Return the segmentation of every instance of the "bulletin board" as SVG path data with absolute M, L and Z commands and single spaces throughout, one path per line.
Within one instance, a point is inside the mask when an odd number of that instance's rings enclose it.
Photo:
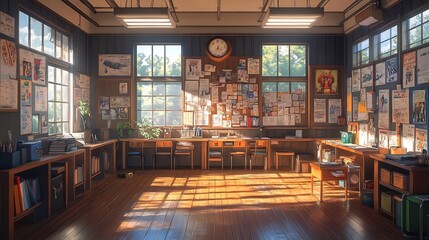
M 80 102 L 87 102 L 91 107 L 90 96 L 90 77 L 87 75 L 82 74 L 78 73 L 75 73 L 73 77 L 74 77 L 73 101 L 74 111 L 73 115 L 74 117 L 74 124 L 73 129 L 76 133 L 77 132 L 83 131 L 80 115 L 79 108 Z

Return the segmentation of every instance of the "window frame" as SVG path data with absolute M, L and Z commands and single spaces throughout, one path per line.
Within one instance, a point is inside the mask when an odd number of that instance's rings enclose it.
M 135 53 L 135 57 L 134 61 L 135 65 L 135 72 L 134 77 L 137 78 L 178 78 L 183 76 L 183 61 L 182 44 L 178 43 L 167 43 L 163 44 L 159 43 L 153 44 L 155 43 L 136 43 L 134 49 Z M 138 73 L 137 66 L 138 64 L 137 59 L 138 55 L 137 48 L 140 46 L 150 46 L 151 48 L 151 75 L 145 75 L 139 76 Z M 167 55 L 167 46 L 179 46 L 180 48 L 180 74 L 178 75 L 167 75 L 167 61 L 166 63 Z M 163 64 L 164 74 L 162 75 L 154 76 L 154 69 L 153 65 L 154 57 L 154 46 L 163 46 L 164 50 L 163 59 L 164 59 Z
M 389 58 L 393 56 L 399 52 L 400 38 L 400 34 L 398 34 L 400 29 L 399 24 L 395 22 L 394 24 L 391 24 L 384 27 L 380 30 L 376 32 L 377 33 L 372 36 L 373 42 L 372 41 L 373 57 L 373 61 L 378 61 L 380 60 Z M 384 53 L 381 53 L 381 45 L 389 40 L 389 42 L 390 46 L 388 51 Z M 387 31 L 389 31 L 389 38 L 383 41 L 381 41 L 381 35 Z M 393 49 L 392 48 L 393 39 L 396 38 L 396 49 L 391 50 Z M 396 36 L 392 36 L 392 29 L 395 28 L 396 26 Z M 371 44 L 370 47 L 371 49 Z
M 425 8 L 427 9 L 420 10 L 406 18 L 407 19 L 402 22 L 402 40 L 403 38 L 402 50 L 404 51 L 422 46 L 423 45 L 427 45 L 429 42 L 429 33 L 427 38 L 423 38 L 424 28 L 423 30 L 423 25 L 428 25 L 429 27 L 429 18 L 425 21 L 424 22 L 423 14 L 427 12 L 428 15 L 429 13 L 429 8 Z M 410 32 L 415 29 L 418 29 L 416 28 L 420 28 L 420 39 L 414 43 L 410 43 Z M 410 20 L 417 16 L 421 15 L 421 23 L 411 28 L 410 27 Z
M 262 78 L 282 78 L 293 79 L 304 78 L 308 78 L 309 56 L 309 45 L 305 43 L 264 43 L 262 44 L 261 45 L 261 61 L 262 67 L 261 74 Z M 291 76 L 291 53 L 290 55 L 291 49 L 290 51 L 291 46 L 304 46 L 305 48 L 305 68 L 304 73 L 306 73 L 302 76 Z M 264 46 L 276 46 L 277 50 L 276 51 L 277 62 L 276 63 L 276 75 L 263 75 L 264 73 L 263 69 L 264 67 L 263 59 L 264 57 L 263 50 Z M 288 46 L 289 48 L 288 70 L 289 74 L 288 76 L 283 76 L 279 75 L 279 46 Z
M 371 41 L 371 37 L 367 36 L 367 37 L 361 39 L 355 42 L 352 47 L 352 66 L 353 68 L 357 68 L 371 63 L 372 60 L 371 55 L 372 57 L 371 45 L 373 45 L 373 43 Z M 362 61 L 362 52 L 366 51 L 364 50 L 368 50 L 368 59 L 366 63 L 366 61 Z M 366 41 L 368 41 L 368 46 L 369 47 L 360 49 L 361 48 L 359 45 Z

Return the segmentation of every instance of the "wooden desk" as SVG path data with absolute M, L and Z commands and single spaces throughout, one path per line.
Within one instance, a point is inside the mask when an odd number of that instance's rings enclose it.
M 353 163 L 357 164 L 361 167 L 360 170 L 361 171 L 360 178 L 360 189 L 363 189 L 363 185 L 365 180 L 374 180 L 374 162 L 370 155 L 371 154 L 376 154 L 379 152 L 378 149 L 356 145 L 357 144 L 344 144 L 339 141 L 323 141 L 321 147 L 322 153 L 324 149 L 335 149 L 335 159 L 337 159 L 341 156 L 347 157 L 352 159 Z M 361 197 L 364 196 L 360 193 Z
M 382 190 L 387 190 L 396 192 L 399 194 L 407 194 L 405 195 L 414 194 L 429 194 L 429 166 L 425 167 L 418 166 L 408 165 L 392 160 L 386 159 L 384 154 L 373 154 L 369 156 L 374 160 L 374 209 L 379 212 L 380 204 L 380 197 Z M 384 168 L 392 172 L 398 172 L 408 176 L 408 189 L 406 190 L 395 187 L 393 184 L 388 184 L 380 181 L 380 176 L 379 178 L 381 168 Z
M 345 197 L 347 200 L 348 194 L 348 169 L 347 165 L 322 165 L 318 162 L 314 163 L 310 163 L 311 169 L 311 194 L 313 195 L 314 182 L 314 178 L 318 178 L 320 181 L 320 202 L 324 201 L 323 200 L 323 183 L 324 181 L 335 180 L 344 180 L 345 182 Z M 341 171 L 345 174 L 341 176 L 334 176 L 332 173 L 335 171 Z

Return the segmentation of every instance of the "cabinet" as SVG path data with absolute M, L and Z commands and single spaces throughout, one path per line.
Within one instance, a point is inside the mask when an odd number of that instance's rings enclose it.
M 67 206 L 70 192 L 73 200 L 75 196 L 74 191 L 69 191 L 68 184 L 73 177 L 72 173 L 69 166 L 74 166 L 77 161 L 83 162 L 85 166 L 85 156 L 86 152 L 83 150 L 77 150 L 75 151 L 58 154 L 51 154 L 43 156 L 40 160 L 27 163 L 14 168 L 0 171 L 1 207 L 1 220 L 0 239 L 13 239 L 14 237 L 15 223 L 31 216 L 35 219 L 38 218 L 45 218 L 51 216 L 51 176 L 51 170 L 54 165 L 63 164 L 67 170 L 64 173 L 66 189 L 65 204 Z M 38 183 L 38 187 L 40 195 L 37 202 L 28 206 L 25 210 L 15 213 L 15 208 L 14 183 L 17 177 L 24 179 L 37 179 Z

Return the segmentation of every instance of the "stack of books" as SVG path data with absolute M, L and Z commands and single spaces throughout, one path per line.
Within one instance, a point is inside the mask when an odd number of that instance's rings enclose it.
M 23 178 L 19 176 L 15 176 L 14 191 L 14 199 L 15 211 L 15 215 L 18 215 L 40 202 L 41 198 L 40 189 L 39 178 Z
M 92 156 L 91 163 L 91 175 L 93 175 L 97 173 L 101 170 L 100 167 L 100 157 L 96 156 Z
M 83 181 L 84 176 L 83 165 L 77 165 L 75 169 L 74 178 L 74 185 L 76 185 L 82 183 Z
M 77 149 L 76 139 L 74 138 L 66 137 L 68 138 L 56 138 L 51 140 L 50 148 L 49 149 L 49 153 L 62 153 L 72 151 Z

